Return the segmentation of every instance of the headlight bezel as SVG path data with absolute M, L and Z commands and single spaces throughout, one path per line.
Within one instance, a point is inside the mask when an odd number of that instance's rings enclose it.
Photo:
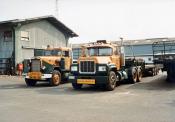
M 70 72 L 77 72 L 78 70 L 78 66 L 76 65 L 72 65 L 70 70 L 72 71 Z
M 98 71 L 101 72 L 106 72 L 107 71 L 107 67 L 104 65 L 99 65 L 98 67 Z

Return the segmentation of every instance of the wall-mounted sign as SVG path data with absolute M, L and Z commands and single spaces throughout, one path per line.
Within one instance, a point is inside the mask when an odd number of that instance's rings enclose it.
M 27 31 L 21 31 L 21 40 L 24 41 L 29 41 L 29 32 Z

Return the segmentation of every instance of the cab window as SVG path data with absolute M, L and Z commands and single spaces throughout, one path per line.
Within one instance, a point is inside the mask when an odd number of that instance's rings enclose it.
M 92 47 L 94 48 L 88 48 L 88 52 L 89 56 L 110 56 L 114 53 L 113 52 L 112 48 L 108 47 L 94 47 L 96 48 Z
M 62 56 L 67 57 L 69 57 L 70 53 L 69 55 L 69 51 L 63 51 Z

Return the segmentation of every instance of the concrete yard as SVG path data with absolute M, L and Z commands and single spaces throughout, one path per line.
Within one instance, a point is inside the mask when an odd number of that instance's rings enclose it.
M 96 89 L 92 87 L 87 86 L 81 90 L 75 91 L 72 87 L 70 83 L 63 84 L 59 86 L 55 87 L 50 87 L 44 83 L 39 84 L 35 87 L 30 88 L 26 86 L 24 80 L 21 78 L 10 76 L 12 77 L 0 76 L 0 122 L 68 122 L 66 121 L 73 122 L 175 122 L 175 83 L 169 83 L 165 81 L 166 77 L 165 74 L 160 74 L 154 77 L 149 77 L 143 78 L 142 82 L 134 84 L 123 84 L 118 87 L 113 91 L 109 92 L 102 89 Z

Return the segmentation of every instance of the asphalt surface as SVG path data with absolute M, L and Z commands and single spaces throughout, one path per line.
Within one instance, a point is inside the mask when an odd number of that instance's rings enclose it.
M 175 83 L 169 83 L 165 81 L 166 76 L 161 74 L 154 77 L 149 77 L 143 78 L 142 82 L 134 84 L 123 84 L 119 86 L 113 91 L 104 91 L 103 89 L 86 86 L 81 90 L 74 90 L 70 83 L 63 84 L 59 86 L 55 87 L 50 87 L 45 83 L 41 83 L 34 87 L 30 88 L 26 86 L 23 79 L 16 77 L 12 77 L 0 76 L 0 122 L 175 122 Z

